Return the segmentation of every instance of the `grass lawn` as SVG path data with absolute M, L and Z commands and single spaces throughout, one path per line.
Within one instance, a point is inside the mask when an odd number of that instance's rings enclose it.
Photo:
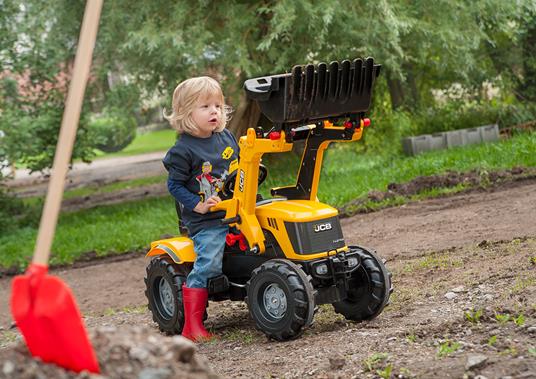
M 97 150 L 97 159 L 103 158 L 129 156 L 141 154 L 168 150 L 175 143 L 176 137 L 176 131 L 169 129 L 163 129 L 165 130 L 160 130 L 137 135 L 133 142 L 120 152 L 107 154 Z
M 321 201 L 339 207 L 354 199 L 365 196 L 371 190 L 384 191 L 390 182 L 404 183 L 418 176 L 444 173 L 449 170 L 461 172 L 477 169 L 490 171 L 518 166 L 536 167 L 536 133 L 518 135 L 508 140 L 487 144 L 467 146 L 449 150 L 430 152 L 414 157 L 396 155 L 374 156 L 358 153 L 355 144 L 335 144 L 326 152 L 318 196 Z M 151 241 L 159 238 L 163 234 L 175 234 L 177 230 L 175 210 L 172 198 L 165 197 L 95 208 L 61 215 L 53 247 L 52 264 L 71 263 L 85 252 L 94 251 L 98 254 L 112 254 L 147 247 Z M 14 265 L 24 267 L 32 254 L 36 236 L 36 228 L 25 228 L 0 238 L 0 266 L 7 267 Z M 268 195 L 270 187 L 294 184 L 300 158 L 294 154 L 288 154 L 283 157 L 264 157 L 263 162 L 269 167 L 269 176 L 260 191 L 264 196 Z M 460 189 L 455 188 L 430 191 L 428 197 Z M 392 206 L 405 200 L 396 198 L 390 201 Z
M 389 183 L 405 183 L 416 177 L 444 173 L 449 170 L 461 172 L 466 172 L 473 169 L 492 170 L 505 169 L 519 166 L 536 167 L 536 133 L 518 135 L 510 139 L 493 143 L 466 146 L 447 150 L 433 151 L 410 157 L 399 155 L 377 155 L 358 153 L 359 143 L 350 144 L 342 143 L 330 145 L 324 157 L 318 196 L 320 201 L 336 206 L 341 206 L 352 200 L 366 195 L 371 190 L 385 191 Z M 269 195 L 269 187 L 294 184 L 296 180 L 295 176 L 300 162 L 299 156 L 287 154 L 284 159 L 276 160 L 268 156 L 262 160 L 269 169 L 269 177 L 260 192 L 264 195 Z
M 147 247 L 149 243 L 164 234 L 176 234 L 178 229 L 174 203 L 171 198 L 166 197 L 100 207 L 71 213 L 64 213 L 60 215 L 57 229 L 52 248 L 50 264 L 58 264 L 71 263 L 84 253 L 93 251 L 100 255 L 108 255 L 125 252 Z M 25 267 L 33 253 L 37 231 L 33 228 L 25 228 L 6 236 L 0 238 L 0 267 L 10 267 L 14 265 L 20 267 Z

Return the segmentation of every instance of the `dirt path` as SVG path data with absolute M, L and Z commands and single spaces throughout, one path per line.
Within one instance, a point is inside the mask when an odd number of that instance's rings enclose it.
M 165 170 L 162 164 L 162 160 L 166 152 L 162 152 L 148 153 L 124 157 L 97 159 L 89 164 L 83 163 L 75 163 L 67 175 L 66 186 L 66 190 L 97 184 L 100 185 L 146 177 L 156 176 L 165 174 Z M 31 173 L 27 170 L 17 170 L 15 176 L 15 178 L 6 182 L 7 187 L 10 188 L 22 197 L 33 196 L 40 196 L 45 194 L 48 186 L 48 177 L 38 173 Z
M 536 348 L 536 277 L 534 260 L 536 256 L 536 181 L 532 179 L 487 191 L 425 201 L 341 220 L 347 244 L 358 244 L 373 247 L 385 258 L 392 271 L 396 290 L 390 309 L 373 322 L 361 324 L 348 323 L 333 313 L 330 307 L 322 307 L 315 320 L 316 324 L 298 340 L 285 343 L 268 342 L 252 326 L 243 303 L 211 303 L 208 324 L 223 337 L 221 341 L 199 347 L 219 373 L 226 377 L 306 377 L 345 378 L 374 376 L 376 369 L 386 369 L 391 365 L 395 373 L 404 375 L 404 368 L 423 377 L 463 377 L 468 357 L 473 353 L 485 354 L 486 361 L 468 372 L 481 372 L 488 377 L 499 377 L 507 374 L 527 378 L 536 376 L 536 351 L 528 350 Z M 145 309 L 143 277 L 146 261 L 141 257 L 133 259 L 53 272 L 68 283 L 76 295 L 89 327 L 130 323 L 152 323 Z M 0 324 L 4 341 L 14 337 L 8 329 L 10 320 L 8 308 L 9 278 L 0 279 Z M 515 315 L 523 314 L 526 320 L 522 327 L 510 322 L 501 325 L 494 320 L 495 311 Z M 464 320 L 464 311 L 473 307 L 482 307 L 484 314 L 480 323 L 471 324 Z M 446 350 L 458 348 L 440 360 L 437 355 L 444 343 Z M 454 300 L 445 299 L 444 294 L 456 288 Z M 497 342 L 487 343 L 494 334 Z

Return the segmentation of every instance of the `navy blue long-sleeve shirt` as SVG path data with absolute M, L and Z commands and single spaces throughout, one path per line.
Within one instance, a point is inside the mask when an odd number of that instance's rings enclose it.
M 191 235 L 204 228 L 219 225 L 221 219 L 225 216 L 225 212 L 221 211 L 202 214 L 192 211 L 200 201 L 204 201 L 209 197 L 218 195 L 228 174 L 232 162 L 238 160 L 239 148 L 235 138 L 228 130 L 225 129 L 221 132 L 213 133 L 211 137 L 205 138 L 200 138 L 184 133 L 171 149 L 167 153 L 162 162 L 168 172 L 168 179 L 167 183 L 169 191 L 177 201 L 183 205 L 182 220 Z

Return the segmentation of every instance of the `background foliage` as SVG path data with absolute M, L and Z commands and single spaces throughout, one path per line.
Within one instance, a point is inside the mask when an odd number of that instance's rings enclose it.
M 503 127 L 536 119 L 536 3 L 531 0 L 424 1 L 350 0 L 268 0 L 215 2 L 206 0 L 188 1 L 154 0 L 149 2 L 105 1 L 102 13 L 92 71 L 77 138 L 73 159 L 90 160 L 106 135 L 120 135 L 119 130 L 128 131 L 134 114 L 138 123 L 150 123 L 164 106 L 170 107 L 172 90 L 178 82 L 195 75 L 212 75 L 222 82 L 228 101 L 236 111 L 230 127 L 238 136 L 259 119 L 259 110 L 243 97 L 242 84 L 245 78 L 288 71 L 293 65 L 349 58 L 373 56 L 384 67 L 375 89 L 371 114 L 379 127 L 366 136 L 364 148 L 381 153 L 399 149 L 399 140 L 402 136 L 475 126 L 497 122 Z M 85 0 L 0 0 L 0 136 L 0 165 L 17 163 L 33 170 L 45 170 L 51 165 L 85 4 Z M 99 128 L 88 128 L 88 120 L 106 120 Z M 131 136 L 127 135 L 114 145 L 121 148 Z
M 150 2 L 105 1 L 96 47 L 91 85 L 86 102 L 86 110 L 99 113 L 106 106 L 123 110 L 126 114 L 143 113 L 142 100 L 160 98 L 163 104 L 169 104 L 172 91 L 178 82 L 192 75 L 210 74 L 221 80 L 230 103 L 237 109 L 231 128 L 240 135 L 246 125 L 239 120 L 254 111 L 243 97 L 241 86 L 247 77 L 287 71 L 294 65 L 338 59 L 372 56 L 384 67 L 375 92 L 374 114 L 384 117 L 394 110 L 408 112 L 425 131 L 449 129 L 459 114 L 469 114 L 460 125 L 474 122 L 482 115 L 492 113 L 496 120 L 504 121 L 503 112 L 513 115 L 512 122 L 530 120 L 535 114 L 525 103 L 535 101 L 536 43 L 536 3 L 530 0 L 505 1 L 497 0 L 457 1 L 375 1 L 330 0 L 228 1 L 223 5 L 208 0 L 188 1 L 155 0 Z M 60 86 L 58 74 L 67 72 L 74 56 L 85 0 L 53 0 L 48 2 L 13 0 L 0 0 L 0 54 L 3 64 L 3 78 L 20 81 L 21 74 L 34 86 Z M 24 94 L 6 96 L 10 85 L 4 79 L 0 99 L 2 130 L 13 128 L 12 120 L 20 116 L 37 117 L 36 112 L 30 113 L 22 106 Z M 39 169 L 48 166 L 51 160 L 41 153 L 35 157 L 36 148 L 28 147 L 16 156 L 31 156 L 32 168 Z M 92 141 L 79 136 L 77 156 L 89 160 Z M 499 97 L 491 104 L 484 84 L 501 90 Z M 61 98 L 43 102 L 47 113 L 51 108 L 61 108 Z M 31 133 L 34 140 L 43 138 L 42 128 L 37 121 Z M 443 90 L 443 100 L 453 104 L 439 105 L 433 91 Z M 456 95 L 449 92 L 455 83 L 466 92 Z M 460 108 L 456 101 L 471 105 Z M 40 146 L 52 142 L 46 138 Z M 57 121 L 50 115 L 50 123 Z M 14 141 L 8 137 L 3 143 Z
M 371 114 L 373 122 L 362 143 L 330 148 L 326 156 L 324 171 L 339 184 L 336 189 L 322 183 L 323 200 L 339 205 L 385 183 L 449 169 L 499 169 L 518 164 L 533 165 L 534 136 L 522 136 L 504 143 L 410 158 L 400 157 L 400 137 L 498 123 L 501 128 L 536 120 L 536 3 L 532 0 L 458 0 L 454 1 L 396 0 L 231 0 L 223 2 L 204 0 L 154 0 L 143 2 L 125 0 L 104 2 L 91 73 L 72 159 L 91 160 L 96 156 L 95 147 L 110 144 L 119 149 L 128 143 L 136 126 L 158 122 L 163 106 L 169 108 L 173 89 L 181 81 L 194 75 L 212 75 L 222 82 L 228 102 L 236 109 L 230 129 L 239 135 L 259 120 L 259 110 L 243 97 L 242 84 L 246 78 L 289 71 L 294 65 L 373 56 L 383 67 L 375 86 Z M 85 4 L 85 0 L 0 0 L 0 167 L 14 164 L 38 171 L 46 170 L 51 166 Z M 93 211 L 85 224 L 85 216 L 64 215 L 65 221 L 58 229 L 65 239 L 101 252 L 137 248 L 165 230 L 157 221 L 151 223 L 139 209 L 143 204 L 125 204 L 132 212 L 122 219 L 120 206 Z M 4 192 L 0 169 L 0 234 L 7 238 L 1 246 L 13 256 L 19 254 L 19 241 L 35 234 L 41 203 L 29 205 Z M 274 168 L 269 178 L 292 181 L 288 167 L 299 164 L 299 157 L 265 157 Z M 145 153 L 149 145 L 163 146 L 155 134 L 125 149 Z M 175 227 L 175 218 L 166 202 L 160 207 L 168 219 L 168 228 Z M 92 237 L 103 235 L 110 238 L 99 247 Z M 67 253 L 75 249 L 68 244 L 58 250 Z M 71 237 L 78 227 L 81 241 Z M 117 226 L 112 233 L 101 233 L 110 228 L 111 223 Z M 144 236 L 131 236 L 141 229 L 145 229 Z M 92 235 L 84 232 L 100 225 Z

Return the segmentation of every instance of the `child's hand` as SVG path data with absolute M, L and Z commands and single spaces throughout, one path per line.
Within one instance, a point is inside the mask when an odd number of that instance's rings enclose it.
M 194 211 L 198 213 L 205 214 L 209 212 L 210 208 L 221 202 L 221 199 L 217 196 L 213 196 L 209 198 L 204 202 L 199 202 L 194 209 Z

